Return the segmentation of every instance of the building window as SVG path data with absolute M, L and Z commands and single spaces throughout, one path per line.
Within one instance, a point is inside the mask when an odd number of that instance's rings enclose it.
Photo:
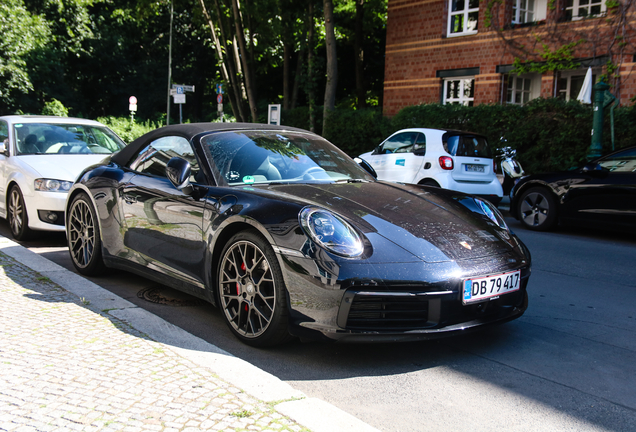
M 511 104 L 523 105 L 533 99 L 539 97 L 540 93 L 541 78 L 540 74 L 516 75 L 512 74 L 508 76 L 507 83 L 507 92 L 506 103 Z
M 444 80 L 444 87 L 443 104 L 459 104 L 467 106 L 473 106 L 474 96 L 474 77 L 466 77 L 464 78 L 456 78 Z
M 580 92 L 584 82 L 587 69 L 581 69 L 583 70 L 571 71 L 565 71 L 561 72 L 557 84 L 557 97 L 567 101 L 576 100 Z M 592 83 L 596 82 L 596 78 L 601 69 L 593 69 Z
M 605 0 L 566 0 L 565 14 L 567 20 L 578 20 L 583 18 L 601 15 L 606 12 L 606 5 Z
M 533 0 L 514 0 L 513 3 L 513 17 L 512 22 L 518 24 L 532 22 L 534 21 L 535 1 Z
M 449 0 L 449 7 L 448 36 L 457 36 L 477 33 L 479 6 L 479 0 Z

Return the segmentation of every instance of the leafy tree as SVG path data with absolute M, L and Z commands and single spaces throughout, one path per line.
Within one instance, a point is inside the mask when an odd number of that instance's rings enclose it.
M 43 48 L 50 40 L 51 34 L 48 24 L 44 18 L 27 10 L 22 0 L 4 0 L 0 5 L 0 60 L 0 108 L 4 111 L 12 112 L 20 108 L 17 100 L 20 96 L 34 89 L 28 69 L 27 58 L 33 51 Z

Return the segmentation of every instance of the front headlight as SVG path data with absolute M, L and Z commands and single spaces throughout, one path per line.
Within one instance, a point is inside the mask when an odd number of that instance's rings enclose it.
M 509 229 L 503 217 L 497 208 L 493 204 L 487 201 L 480 199 L 475 199 L 483 213 L 498 226 L 502 229 L 509 231 Z
M 334 254 L 345 257 L 355 257 L 361 255 L 364 249 L 363 241 L 360 236 L 350 224 L 338 216 L 325 209 L 314 207 L 306 207 L 300 212 L 299 217 L 301 225 L 308 236 L 323 248 Z
M 41 191 L 58 192 L 68 192 L 73 184 L 73 182 L 66 181 L 62 180 L 50 179 L 36 179 L 34 183 L 35 190 Z

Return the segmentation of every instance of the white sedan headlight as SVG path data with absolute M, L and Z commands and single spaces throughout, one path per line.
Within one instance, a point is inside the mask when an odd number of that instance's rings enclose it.
M 306 234 L 323 248 L 337 255 L 347 257 L 355 257 L 361 255 L 364 249 L 363 241 L 360 236 L 352 226 L 340 217 L 325 209 L 310 206 L 303 209 L 299 215 L 300 222 Z
M 58 192 L 68 192 L 73 184 L 73 182 L 66 181 L 62 180 L 50 179 L 36 179 L 34 183 L 35 190 L 41 191 Z

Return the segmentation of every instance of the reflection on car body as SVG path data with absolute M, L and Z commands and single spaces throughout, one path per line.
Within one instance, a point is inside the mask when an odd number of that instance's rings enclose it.
M 525 245 L 509 230 L 497 209 L 485 200 L 453 191 L 379 181 L 335 147 L 317 135 L 298 129 L 255 124 L 191 124 L 165 127 L 146 134 L 109 159 L 85 171 L 72 189 L 66 206 L 69 249 L 74 265 L 83 274 L 96 274 L 108 267 L 128 269 L 217 304 L 231 331 L 244 342 L 262 347 L 282 343 L 294 336 L 349 341 L 387 341 L 423 339 L 458 333 L 521 317 L 527 306 L 526 289 L 530 273 L 530 255 Z M 477 293 L 467 301 L 466 282 L 480 278 L 494 281 L 490 293 Z M 504 279 L 510 272 L 520 277 L 514 287 Z M 157 141 L 173 145 L 148 154 Z

